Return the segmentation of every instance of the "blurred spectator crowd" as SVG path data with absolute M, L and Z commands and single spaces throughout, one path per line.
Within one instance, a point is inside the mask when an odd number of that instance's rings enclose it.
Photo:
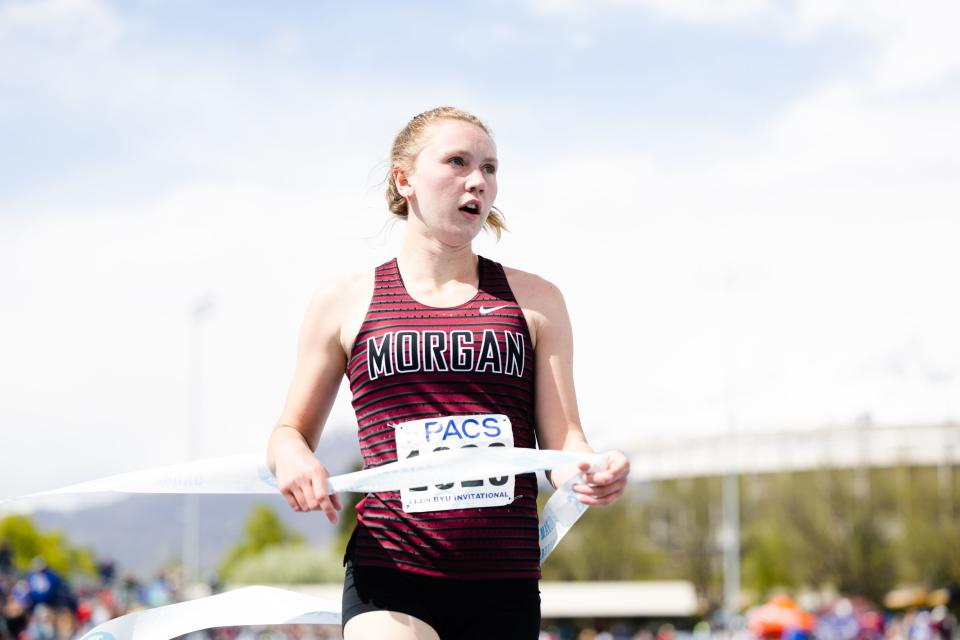
M 766 604 L 753 608 L 745 614 L 736 616 L 726 624 L 711 624 L 708 620 L 687 621 L 691 626 L 687 628 L 668 622 L 595 621 L 591 626 L 580 621 L 546 622 L 539 640 L 960 640 L 957 617 L 945 604 L 896 612 L 882 610 L 859 598 L 841 598 L 812 612 L 804 611 L 785 596 L 778 596 Z
M 10 549 L 0 544 L 0 640 L 68 640 L 79 639 L 95 627 L 113 618 L 144 609 L 162 606 L 212 593 L 219 589 L 217 584 L 205 585 L 198 594 L 196 587 L 186 591 L 178 574 L 161 574 L 144 583 L 132 576 L 118 577 L 111 562 L 100 562 L 97 577 L 72 584 L 53 570 L 40 558 L 35 559 L 28 572 L 19 572 L 12 566 Z M 251 627 L 214 629 L 189 635 L 189 640 L 331 640 L 341 638 L 339 626 L 290 625 L 282 627 L 265 628 Z
M 733 620 L 722 628 L 705 620 L 659 621 L 545 621 L 539 640 L 960 640 L 957 618 L 946 605 L 914 609 L 897 613 L 881 610 L 860 599 L 841 599 L 817 612 L 805 612 L 783 595 Z M 162 574 L 144 583 L 131 576 L 118 578 L 111 562 L 101 562 L 97 577 L 72 584 L 53 570 L 40 558 L 35 559 L 27 572 L 20 572 L 13 566 L 9 548 L 0 544 L 0 640 L 77 640 L 95 627 L 113 618 L 147 608 L 162 606 L 216 592 L 218 584 L 206 585 L 201 593 L 185 590 L 178 574 Z M 288 625 L 275 627 L 219 628 L 190 634 L 187 640 L 332 640 L 341 638 L 338 626 Z

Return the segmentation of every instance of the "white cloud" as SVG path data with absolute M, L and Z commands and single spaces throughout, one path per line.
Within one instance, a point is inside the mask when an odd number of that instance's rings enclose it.
M 817 88 L 746 132 L 714 129 L 702 122 L 683 121 L 684 151 L 585 156 L 519 150 L 505 138 L 501 199 L 513 230 L 498 246 L 484 238 L 479 251 L 557 281 L 566 295 L 575 323 L 579 393 L 586 426 L 603 444 L 624 446 L 656 429 L 686 432 L 724 429 L 732 406 L 744 429 L 843 423 L 868 410 L 881 422 L 956 418 L 960 353 L 958 291 L 960 221 L 949 207 L 958 200 L 959 96 L 944 81 L 947 66 L 921 59 L 927 91 L 891 93 L 887 67 Z M 91 477 L 91 470 L 114 472 L 188 458 L 191 307 L 197 296 L 212 290 L 217 302 L 206 325 L 202 456 L 259 448 L 280 407 L 292 364 L 297 325 L 310 290 L 333 277 L 375 264 L 393 254 L 401 232 L 378 236 L 385 218 L 375 170 L 402 113 L 415 113 L 441 88 L 410 88 L 411 99 L 384 100 L 379 87 L 326 85 L 322 79 L 238 71 L 232 62 L 178 52 L 156 55 L 133 47 L 79 78 L 50 60 L 15 71 L 56 104 L 63 95 L 116 115 L 118 130 L 129 132 L 148 121 L 155 136 L 135 140 L 143 157 L 166 159 L 192 176 L 121 203 L 111 193 L 82 203 L 25 204 L 14 216 L 0 218 L 0 261 L 2 309 L 0 418 L 5 422 L 1 450 L 37 451 L 44 469 L 16 459 L 0 471 L 5 495 Z M 814 3 L 800 3 L 792 34 L 807 39 L 835 28 L 872 38 L 881 52 L 919 46 L 926 23 L 910 17 L 900 26 L 891 8 L 816 12 Z M 647 7 L 687 20 L 728 20 L 765 12 L 757 3 L 646 3 Z M 54 17 L 28 19 L 0 4 L 0 34 L 15 24 L 69 24 L 102 4 L 41 3 Z M 295 51 L 300 41 L 295 32 L 282 33 L 262 44 L 272 50 Z M 491 94 L 491 111 L 529 110 Z M 333 420 L 348 423 L 352 412 L 342 396 Z M 86 122 L 83 108 L 67 116 Z M 511 128 L 494 118 L 495 131 Z
M 339 196 L 321 192 L 288 194 L 266 186 L 230 183 L 200 185 L 122 207 L 70 210 L 0 220 L 0 268 L 8 276 L 0 281 L 0 293 L 8 302 L 0 315 L 0 346 L 6 365 L 0 369 L 0 419 L 4 421 L 3 451 L 15 446 L 40 456 L 44 469 L 9 465 L 0 472 L 4 496 L 86 479 L 94 468 L 115 472 L 195 457 L 260 449 L 280 409 L 292 366 L 298 324 L 312 290 L 326 281 L 357 271 L 360 264 L 373 264 L 392 251 L 383 239 L 365 240 L 379 228 L 380 216 L 364 215 L 363 195 Z M 190 312 L 198 296 L 212 291 L 216 302 L 202 332 L 203 394 L 200 437 L 192 448 L 191 361 L 198 353 Z M 335 421 L 343 416 L 342 406 L 334 414 Z
M 587 9 L 586 3 L 582 0 L 531 0 L 531 6 L 537 11 L 542 13 L 551 14 L 580 13 Z
M 640 8 L 650 10 L 667 17 L 685 20 L 704 21 L 730 20 L 768 12 L 772 3 L 768 0 L 548 0 L 530 0 L 535 11 L 550 14 L 558 14 L 594 12 L 619 8 Z
M 724 429 L 731 409 L 744 429 L 844 424 L 866 411 L 885 424 L 957 418 L 960 383 L 954 362 L 960 361 L 960 340 L 950 328 L 960 322 L 960 301 L 943 293 L 960 288 L 960 258 L 952 247 L 960 227 L 953 205 L 959 199 L 960 131 L 953 125 L 960 99 L 948 86 L 930 94 L 892 98 L 860 86 L 835 84 L 804 96 L 749 133 L 734 134 L 702 130 L 703 143 L 684 150 L 686 161 L 662 153 L 565 159 L 543 166 L 522 167 L 533 185 L 551 185 L 550 207 L 535 190 L 520 194 L 520 208 L 539 222 L 518 227 L 518 234 L 539 236 L 547 246 L 568 248 L 569 261 L 544 256 L 537 268 L 553 275 L 567 293 L 577 326 L 579 385 L 584 417 L 607 443 L 628 438 L 603 398 L 631 398 L 629 420 L 682 432 Z
M 960 4 L 947 0 L 928 0 L 907 3 L 896 0 L 848 0 L 841 2 L 825 2 L 821 0 L 797 0 L 789 3 L 776 0 L 602 0 L 591 2 L 584 0 L 529 0 L 534 11 L 550 14 L 598 13 L 619 9 L 643 9 L 668 20 L 735 25 L 747 21 L 766 20 L 771 30 L 781 32 L 787 37 L 799 40 L 810 40 L 832 33 L 845 33 L 865 40 L 868 44 L 865 63 L 857 82 L 886 91 L 912 90 L 930 86 L 949 77 L 960 69 L 960 42 L 955 33 L 955 25 L 960 23 Z
M 272 33 L 265 43 L 265 49 L 285 54 L 290 54 L 298 52 L 302 49 L 304 42 L 304 35 L 301 30 L 293 29 L 283 29 Z
M 48 42 L 66 43 L 83 48 L 101 49 L 109 46 L 119 38 L 123 31 L 122 19 L 102 0 L 11 0 L 0 4 L 0 38 L 7 40 L 14 38 L 38 37 Z
M 868 82 L 877 88 L 890 91 L 917 89 L 934 84 L 960 69 L 960 43 L 955 36 L 954 26 L 960 22 L 960 5 L 948 0 L 927 0 L 923 2 L 905 3 L 894 0 L 860 0 L 833 3 L 814 0 L 802 0 L 796 3 L 791 28 L 797 36 L 813 36 L 831 29 L 843 30 L 866 37 L 875 44 L 875 52 L 868 71 Z
M 720 21 L 733 20 L 765 13 L 769 11 L 771 3 L 767 0 L 614 0 L 614 4 L 640 6 L 672 18 L 699 21 Z

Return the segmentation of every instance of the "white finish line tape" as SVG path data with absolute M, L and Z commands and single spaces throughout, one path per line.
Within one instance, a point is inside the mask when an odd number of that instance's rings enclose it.
M 552 495 L 545 505 L 544 509 L 540 516 L 539 527 L 540 563 L 542 563 L 585 511 L 589 508 L 579 500 L 576 493 L 572 490 L 573 485 L 580 481 L 580 474 L 576 473 Z M 597 469 L 591 464 L 591 470 Z
M 306 623 L 319 624 L 340 624 L 340 604 L 290 591 L 262 586 L 251 586 L 212 596 L 129 614 L 109 621 L 88 632 L 81 640 L 166 640 L 195 631 L 212 627 Z M 574 465 L 586 460 L 594 471 L 606 465 L 605 455 L 504 447 L 480 449 L 455 449 L 430 453 L 369 469 L 331 477 L 328 483 L 332 491 L 375 492 L 489 476 L 512 475 Z M 4 501 L 0 504 L 44 496 L 75 493 L 109 492 L 142 493 L 264 494 L 278 492 L 276 481 L 262 461 L 262 453 L 202 460 L 122 474 Z M 572 485 L 580 479 L 577 473 L 550 497 L 540 517 L 539 530 L 541 562 L 547 557 L 586 509 L 572 490 Z
M 196 631 L 213 627 L 288 624 L 339 624 L 341 619 L 339 603 L 282 589 L 262 586 L 250 586 L 211 596 L 141 611 L 116 618 L 98 626 L 83 636 L 82 640 L 167 640 Z
M 470 479 L 476 477 L 509 475 L 552 469 L 588 461 L 594 469 L 605 464 L 605 455 L 504 447 L 484 449 L 465 448 L 433 452 L 367 469 L 328 478 L 331 491 L 373 492 L 395 490 L 405 487 Z M 272 494 L 278 491 L 276 481 L 263 462 L 263 454 L 244 454 L 235 456 L 207 459 L 126 473 L 6 500 L 0 501 L 0 505 L 9 502 L 53 495 L 105 492 L 186 494 Z

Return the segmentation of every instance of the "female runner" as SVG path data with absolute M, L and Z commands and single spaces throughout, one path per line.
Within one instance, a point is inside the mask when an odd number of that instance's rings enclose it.
M 562 295 L 553 284 L 533 274 L 502 266 L 473 253 L 472 241 L 485 226 L 500 234 L 504 220 L 493 206 L 497 193 L 497 155 L 487 127 L 475 115 L 443 106 L 414 117 L 394 139 L 386 196 L 392 213 L 406 220 L 404 243 L 398 258 L 316 294 L 301 329 L 296 368 L 283 412 L 269 439 L 267 458 L 285 498 L 295 511 L 322 510 L 334 524 L 342 502 L 326 490 L 328 472 L 313 454 L 343 375 L 349 378 L 365 468 L 443 448 L 509 446 L 591 452 L 580 424 L 572 374 L 573 342 L 570 322 Z M 540 620 L 537 486 L 534 473 L 368 494 L 357 506 L 357 523 L 347 550 L 343 606 L 344 638 L 369 639 L 538 638 Z M 549 474 L 555 487 L 578 471 L 584 480 L 573 487 L 586 505 L 609 505 L 622 494 L 630 466 L 623 453 L 612 451 L 606 469 L 589 474 L 587 464 Z

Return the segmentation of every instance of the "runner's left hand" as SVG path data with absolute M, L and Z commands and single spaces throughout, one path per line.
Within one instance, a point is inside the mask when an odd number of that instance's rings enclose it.
M 584 461 L 578 465 L 583 481 L 573 485 L 573 490 L 579 494 L 581 503 L 588 505 L 608 505 L 613 503 L 622 495 L 626 485 L 630 467 L 629 459 L 621 452 L 616 450 L 604 452 L 607 457 L 607 464 L 605 468 L 595 472 L 589 472 L 590 464 Z

